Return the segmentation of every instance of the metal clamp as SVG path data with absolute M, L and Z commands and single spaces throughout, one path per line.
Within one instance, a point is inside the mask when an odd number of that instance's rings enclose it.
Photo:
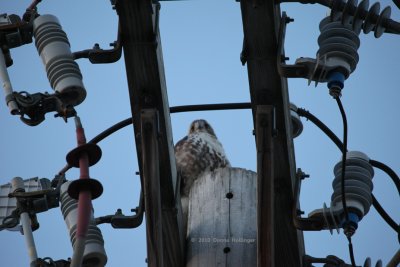
M 62 117 L 66 122 L 67 119 L 76 115 L 75 109 L 70 105 L 66 105 L 63 101 L 62 94 L 58 94 L 38 93 L 30 94 L 24 91 L 22 92 L 15 92 L 11 95 L 12 99 L 16 102 L 19 110 L 20 119 L 26 124 L 30 126 L 35 126 L 39 124 L 45 120 L 45 114 L 51 112 L 56 112 L 55 117 Z

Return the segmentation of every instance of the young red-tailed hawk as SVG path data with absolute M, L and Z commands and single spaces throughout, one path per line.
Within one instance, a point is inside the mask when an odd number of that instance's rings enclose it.
M 188 199 L 191 187 L 194 181 L 202 174 L 206 171 L 212 171 L 218 168 L 226 167 L 230 167 L 230 164 L 226 156 L 223 148 L 221 144 L 218 140 L 210 124 L 205 120 L 196 120 L 191 123 L 188 134 L 175 145 L 175 153 L 178 173 L 181 177 L 181 195 L 183 216 L 185 229 L 187 225 Z

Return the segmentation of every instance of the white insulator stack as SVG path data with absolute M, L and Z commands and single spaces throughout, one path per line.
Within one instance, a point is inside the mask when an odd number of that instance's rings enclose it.
M 86 238 L 85 249 L 83 255 L 83 264 L 92 264 L 89 266 L 98 267 L 104 267 L 107 261 L 107 256 L 104 247 L 104 241 L 100 229 L 96 225 L 93 218 L 93 211 L 92 213 L 92 219 L 89 225 L 87 234 Z M 70 235 L 71 241 L 73 247 L 75 246 L 77 226 L 78 208 L 78 201 L 70 197 L 68 193 L 68 189 L 70 182 L 65 182 L 61 187 L 60 195 L 61 209 L 65 221 Z
M 66 34 L 62 29 L 60 23 L 56 17 L 52 15 L 42 15 L 34 20 L 33 27 L 33 34 L 35 38 L 35 42 L 37 49 L 45 67 L 51 87 L 57 92 L 65 104 L 75 106 L 83 102 L 86 96 L 86 92 L 82 80 L 82 76 L 78 64 L 75 62 L 70 49 L 70 45 Z

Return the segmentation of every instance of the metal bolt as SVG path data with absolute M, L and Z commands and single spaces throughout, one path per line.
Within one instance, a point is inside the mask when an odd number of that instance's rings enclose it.
M 298 216 L 301 215 L 305 214 L 305 212 L 299 209 L 298 208 L 296 212 Z
M 303 180 L 303 179 L 311 177 L 310 176 L 310 175 L 303 172 L 301 168 L 298 168 L 297 171 L 296 176 L 301 179 Z
M 131 213 L 132 212 L 138 213 L 139 207 L 135 207 L 137 208 L 131 209 Z
M 295 21 L 294 20 L 294 19 L 289 17 L 286 17 L 285 22 L 288 24 Z
M 281 60 L 282 62 L 285 61 L 289 60 L 290 58 L 283 55 L 281 55 Z
M 233 198 L 233 193 L 231 192 L 229 192 L 226 194 L 226 198 L 231 199 Z

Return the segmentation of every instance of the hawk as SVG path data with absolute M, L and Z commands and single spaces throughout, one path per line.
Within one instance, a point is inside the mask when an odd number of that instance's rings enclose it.
M 196 179 L 206 171 L 212 171 L 218 168 L 230 167 L 230 163 L 226 156 L 222 145 L 218 140 L 216 135 L 212 127 L 206 120 L 200 119 L 201 120 L 196 120 L 191 123 L 188 134 L 175 145 L 175 153 L 177 166 L 177 170 L 181 178 L 180 190 L 181 194 L 183 216 L 184 222 L 184 228 L 186 232 L 188 209 L 188 199 L 191 187 Z

